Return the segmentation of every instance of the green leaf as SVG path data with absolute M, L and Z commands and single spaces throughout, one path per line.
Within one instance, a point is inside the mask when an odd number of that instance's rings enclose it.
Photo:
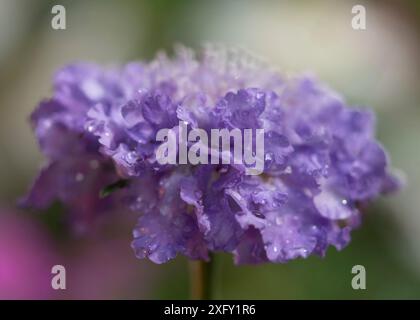
M 104 198 L 108 196 L 114 192 L 119 189 L 122 189 L 128 186 L 129 184 L 129 180 L 123 179 L 121 179 L 117 181 L 104 187 L 105 188 L 101 189 L 100 194 L 99 193 L 100 198 Z

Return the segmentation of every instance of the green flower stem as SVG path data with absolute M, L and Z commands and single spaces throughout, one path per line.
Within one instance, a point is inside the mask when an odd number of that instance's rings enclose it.
M 190 261 L 190 298 L 194 300 L 208 300 L 212 298 L 211 295 L 212 284 L 213 266 L 214 257 L 210 256 L 210 260 L 209 262 L 198 260 L 200 261 Z

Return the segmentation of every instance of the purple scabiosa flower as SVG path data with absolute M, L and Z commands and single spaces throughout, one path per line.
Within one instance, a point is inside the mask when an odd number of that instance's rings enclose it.
M 172 60 L 162 53 L 149 63 L 131 63 L 122 67 L 108 68 L 87 64 L 77 64 L 62 68 L 55 77 L 53 96 L 40 104 L 33 114 L 31 120 L 41 148 L 48 160 L 28 195 L 23 201 L 25 205 L 43 208 L 58 199 L 68 206 L 73 215 L 81 219 L 91 219 L 110 208 L 129 208 L 139 214 L 132 245 L 137 257 L 163 264 L 180 253 L 192 259 L 208 260 L 210 251 L 232 252 L 236 263 L 285 262 L 314 254 L 324 256 L 330 244 L 340 250 L 349 243 L 351 231 L 361 223 L 359 205 L 398 188 L 400 183 L 390 172 L 388 158 L 383 148 L 375 138 L 374 114 L 366 109 L 348 107 L 341 97 L 311 76 L 284 77 L 249 55 L 229 49 L 207 47 L 197 56 L 191 49 L 179 48 Z M 209 134 L 212 129 L 236 129 L 243 133 L 247 129 L 264 129 L 264 169 L 261 175 L 246 175 L 246 165 L 241 163 L 201 164 L 160 164 L 155 153 L 162 144 L 155 138 L 160 129 L 181 130 L 180 123 L 184 123 L 189 129 L 200 129 Z M 99 197 L 100 191 L 110 186 L 119 186 L 106 197 Z M 232 152 L 224 156 L 232 159 Z

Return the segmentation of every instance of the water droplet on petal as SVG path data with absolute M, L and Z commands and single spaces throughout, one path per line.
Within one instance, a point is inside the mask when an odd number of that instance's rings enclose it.
M 284 173 L 289 174 L 293 173 L 292 172 L 292 170 L 291 166 L 287 166 L 284 171 Z
M 255 211 L 252 211 L 253 215 L 258 218 L 265 219 L 264 213 L 263 215 L 260 211 L 256 210 L 253 210 Z
M 227 167 L 223 167 L 218 171 L 221 173 L 225 173 L 229 170 L 228 169 Z
M 89 124 L 87 128 L 88 132 L 92 133 L 95 129 L 95 126 L 93 124 Z
M 135 151 L 132 151 L 128 153 L 126 157 L 128 162 L 132 163 L 136 162 L 137 158 L 137 155 Z

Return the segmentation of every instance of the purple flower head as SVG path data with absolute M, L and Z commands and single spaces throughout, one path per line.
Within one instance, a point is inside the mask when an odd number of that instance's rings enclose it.
M 399 187 L 399 181 L 389 173 L 389 161 L 385 152 L 374 136 L 374 114 L 368 110 L 348 107 L 341 97 L 310 76 L 286 78 L 248 55 L 231 49 L 207 47 L 197 56 L 190 49 L 180 48 L 172 59 L 162 54 L 149 63 L 131 63 L 122 67 L 108 68 L 87 64 L 76 64 L 64 68 L 56 74 L 53 96 L 39 105 L 32 115 L 31 121 L 41 149 L 48 160 L 23 203 L 27 206 L 45 208 L 57 199 L 67 205 L 75 218 L 89 221 L 111 208 L 116 209 L 129 208 L 140 215 L 134 230 L 132 246 L 137 257 L 163 264 L 180 253 L 192 259 L 208 259 L 209 251 L 232 252 L 236 263 L 284 262 L 313 254 L 324 256 L 330 244 L 340 250 L 350 242 L 350 232 L 360 224 L 360 205 Z M 243 164 L 234 163 L 204 164 L 161 164 L 155 155 L 162 143 L 155 138 L 160 129 L 169 129 L 180 132 L 180 122 L 190 129 L 199 128 L 210 135 L 211 129 L 264 130 L 264 171 L 259 175 L 247 175 Z M 118 186 L 106 197 L 100 197 L 101 190 L 110 186 Z

